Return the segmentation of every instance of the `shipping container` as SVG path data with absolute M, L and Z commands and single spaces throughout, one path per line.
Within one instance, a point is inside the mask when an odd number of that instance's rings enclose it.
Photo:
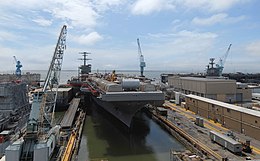
M 209 136 L 210 134 L 210 139 L 215 142 L 218 143 L 218 144 L 232 152 L 237 154 L 242 152 L 242 144 L 231 138 L 226 135 L 213 131 L 210 131 Z

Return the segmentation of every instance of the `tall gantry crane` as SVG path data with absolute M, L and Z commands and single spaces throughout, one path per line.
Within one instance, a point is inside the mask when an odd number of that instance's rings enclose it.
M 45 79 L 44 84 L 42 91 L 35 93 L 33 97 L 33 101 L 29 118 L 27 122 L 26 133 L 23 139 L 24 141 L 20 143 L 20 148 L 16 154 L 20 154 L 20 156 L 15 156 L 21 161 L 33 161 L 40 160 L 45 161 L 49 160 L 52 153 L 55 147 L 58 131 L 59 133 L 59 126 L 54 126 L 53 122 L 55 106 L 57 98 L 57 93 L 59 85 L 60 75 L 62 64 L 64 52 L 66 48 L 66 42 L 67 28 L 65 24 L 61 30 L 51 62 Z M 8 161 L 8 156 L 6 156 L 7 160 Z
M 138 37 L 137 39 L 138 49 L 138 53 L 140 60 L 140 69 L 141 77 L 144 77 L 143 72 L 144 72 L 144 68 L 146 65 L 144 59 L 144 57 L 142 53 L 140 44 L 139 39 Z
M 22 65 L 20 61 L 15 58 L 17 57 L 13 56 L 14 59 L 16 64 L 16 69 L 15 73 L 18 79 L 19 78 L 21 77 L 21 71 Z

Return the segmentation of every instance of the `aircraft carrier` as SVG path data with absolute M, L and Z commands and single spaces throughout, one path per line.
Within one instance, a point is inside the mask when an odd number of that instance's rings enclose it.
M 98 77 L 97 75 L 89 78 L 88 84 L 91 92 L 93 100 L 101 107 L 110 113 L 127 126 L 130 127 L 131 125 L 132 119 L 138 111 L 140 111 L 145 105 L 150 104 L 154 106 L 161 106 L 164 102 L 164 93 L 161 91 L 157 91 L 154 85 L 148 82 L 147 83 L 143 82 L 136 78 L 116 78 L 120 81 L 109 81 L 102 77 Z

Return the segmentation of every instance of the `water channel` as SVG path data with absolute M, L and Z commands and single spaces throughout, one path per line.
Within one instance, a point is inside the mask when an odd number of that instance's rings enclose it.
M 130 133 L 116 122 L 119 122 L 113 119 L 107 114 L 103 111 L 97 110 L 100 108 L 93 104 L 92 103 L 91 109 L 86 118 L 78 157 L 78 161 L 99 161 L 103 160 L 114 161 L 170 161 L 170 150 L 183 150 L 186 148 L 181 144 L 173 137 L 169 133 L 165 131 L 155 122 L 144 113 L 138 113 L 143 116 L 136 118 Z

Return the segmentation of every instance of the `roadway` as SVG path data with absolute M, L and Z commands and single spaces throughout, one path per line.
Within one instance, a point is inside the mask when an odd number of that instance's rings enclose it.
M 213 150 L 218 152 L 224 156 L 235 159 L 236 160 L 245 160 L 245 157 L 241 157 L 233 154 L 229 151 L 225 150 L 218 145 L 211 142 L 209 137 L 208 135 L 209 131 L 216 131 L 225 134 L 231 131 L 231 130 L 224 127 L 219 123 L 215 123 L 214 121 L 203 118 L 204 120 L 204 128 L 196 125 L 194 123 L 196 119 L 197 115 L 191 111 L 186 110 L 186 109 L 176 105 L 167 101 L 166 101 L 164 105 L 164 106 L 168 108 L 168 117 L 167 119 L 173 121 L 171 122 L 177 123 L 179 127 L 187 131 L 188 133 L 202 142 Z M 240 142 L 245 142 L 246 140 L 250 140 L 251 142 L 251 148 L 253 148 L 253 152 L 252 154 L 244 153 L 252 159 L 260 159 L 260 141 L 254 139 L 239 133 L 233 132 L 233 133 L 237 139 L 238 138 Z

